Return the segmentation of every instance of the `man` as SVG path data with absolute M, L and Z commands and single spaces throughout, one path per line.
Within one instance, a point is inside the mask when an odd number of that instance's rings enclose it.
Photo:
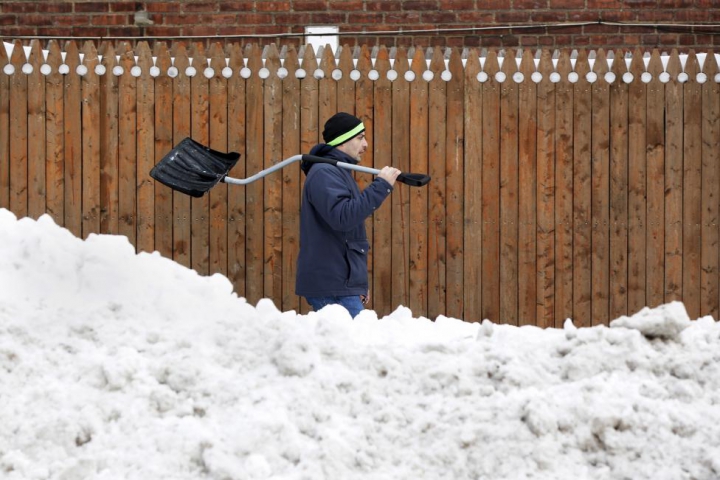
M 296 294 L 303 296 L 316 311 L 329 304 L 341 304 L 355 317 L 369 300 L 367 261 L 369 246 L 364 222 L 382 203 L 390 195 L 400 171 L 394 167 L 385 166 L 371 183 L 361 192 L 350 170 L 330 164 L 303 162 L 301 166 L 306 175 L 302 196 L 300 224 L 300 249 L 297 263 Z M 310 154 L 353 164 L 359 163 L 368 146 L 362 121 L 353 115 L 342 112 L 334 115 L 325 124 L 323 134 L 324 143 L 312 148 Z

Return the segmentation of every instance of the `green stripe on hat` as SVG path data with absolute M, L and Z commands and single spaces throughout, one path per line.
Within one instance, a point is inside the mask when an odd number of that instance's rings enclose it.
M 337 146 L 348 141 L 365 130 L 364 124 L 360 122 L 356 127 L 349 131 L 343 134 L 329 142 L 327 144 L 331 146 Z

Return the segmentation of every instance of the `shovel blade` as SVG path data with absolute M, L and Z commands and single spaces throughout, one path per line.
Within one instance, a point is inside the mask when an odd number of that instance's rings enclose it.
M 174 190 L 195 197 L 200 197 L 225 178 L 228 173 L 234 166 L 240 158 L 240 154 L 236 152 L 223 153 L 209 148 L 187 137 L 180 142 L 157 163 L 150 172 L 151 177 Z

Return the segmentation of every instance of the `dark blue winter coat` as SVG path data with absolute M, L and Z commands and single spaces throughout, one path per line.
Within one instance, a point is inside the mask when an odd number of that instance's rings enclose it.
M 361 192 L 350 170 L 329 164 L 317 163 L 313 164 L 303 163 L 302 167 L 306 174 L 302 195 L 300 223 L 300 249 L 297 263 L 296 294 L 307 297 L 361 295 L 368 293 L 367 255 L 370 247 L 365 228 L 365 221 L 382 203 L 392 191 L 392 186 L 386 181 L 378 177 Z M 320 144 L 311 150 L 310 155 L 327 157 L 353 164 L 359 163 L 339 150 Z

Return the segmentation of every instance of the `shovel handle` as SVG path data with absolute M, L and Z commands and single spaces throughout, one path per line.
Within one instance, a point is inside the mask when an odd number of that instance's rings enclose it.
M 302 155 L 302 160 L 305 161 L 315 163 L 328 163 L 343 168 L 376 175 L 380 174 L 380 170 L 353 164 L 332 159 L 310 155 Z M 426 185 L 431 180 L 430 176 L 424 174 L 410 173 L 403 173 L 398 176 L 397 181 L 410 186 L 415 186 L 417 187 Z

